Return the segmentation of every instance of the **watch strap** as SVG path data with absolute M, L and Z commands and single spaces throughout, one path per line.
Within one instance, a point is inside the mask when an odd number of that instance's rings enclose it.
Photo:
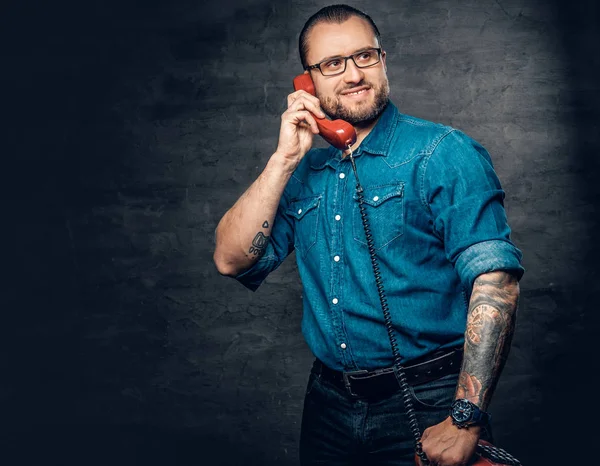
M 480 426 L 485 425 L 490 422 L 491 415 L 488 413 L 482 410 L 477 407 L 474 411 L 473 416 L 473 418 L 469 424 L 470 425 L 475 425 Z

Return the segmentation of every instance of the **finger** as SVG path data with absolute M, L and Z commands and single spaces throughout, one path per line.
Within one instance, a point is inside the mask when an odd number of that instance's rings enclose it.
M 287 106 L 290 107 L 293 102 L 296 101 L 301 94 L 302 91 L 296 91 L 296 92 L 289 94 L 287 98 Z
M 299 98 L 298 100 L 293 103 L 289 110 L 295 111 L 302 110 L 307 110 L 318 118 L 322 119 L 326 117 L 325 113 L 321 110 L 320 105 L 317 100 L 317 104 L 311 101 L 308 101 L 303 98 Z
M 298 90 L 288 95 L 287 102 L 288 102 L 288 106 L 293 102 L 297 100 L 302 97 L 305 97 L 309 99 L 313 99 L 317 101 L 318 103 L 318 98 L 304 90 Z
M 296 125 L 301 125 L 303 122 L 309 125 L 311 129 L 314 134 L 318 134 L 319 130 L 315 119 L 313 115 L 309 111 L 305 110 L 297 110 L 299 111 L 285 112 L 282 116 L 283 121 L 286 121 Z
M 297 97 L 288 104 L 288 109 L 295 110 L 300 110 L 305 109 L 310 111 L 314 114 L 319 118 L 325 118 L 325 114 L 322 110 L 320 105 L 320 101 L 315 97 L 309 94 L 305 93 Z

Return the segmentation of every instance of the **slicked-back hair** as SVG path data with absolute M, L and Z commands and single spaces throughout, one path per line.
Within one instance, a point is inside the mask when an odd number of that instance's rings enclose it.
M 301 32 L 299 38 L 299 53 L 303 68 L 310 66 L 305 59 L 308 52 L 308 44 L 307 39 L 309 33 L 316 24 L 323 22 L 332 23 L 336 23 L 340 24 L 355 16 L 363 19 L 369 23 L 378 42 L 381 48 L 381 41 L 380 32 L 370 16 L 359 10 L 348 5 L 342 4 L 337 4 L 324 7 L 308 19 Z

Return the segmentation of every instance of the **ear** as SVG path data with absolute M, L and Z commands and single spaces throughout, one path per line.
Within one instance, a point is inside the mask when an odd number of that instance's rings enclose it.
M 384 68 L 384 69 L 387 73 L 386 55 L 386 53 L 383 49 L 381 52 L 381 57 Z

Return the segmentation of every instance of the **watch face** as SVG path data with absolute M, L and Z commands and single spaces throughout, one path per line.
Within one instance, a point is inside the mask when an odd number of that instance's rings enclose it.
M 468 421 L 472 419 L 473 413 L 473 407 L 471 403 L 466 400 L 456 400 L 452 406 L 452 412 L 451 410 L 452 417 L 456 422 L 463 423 Z

